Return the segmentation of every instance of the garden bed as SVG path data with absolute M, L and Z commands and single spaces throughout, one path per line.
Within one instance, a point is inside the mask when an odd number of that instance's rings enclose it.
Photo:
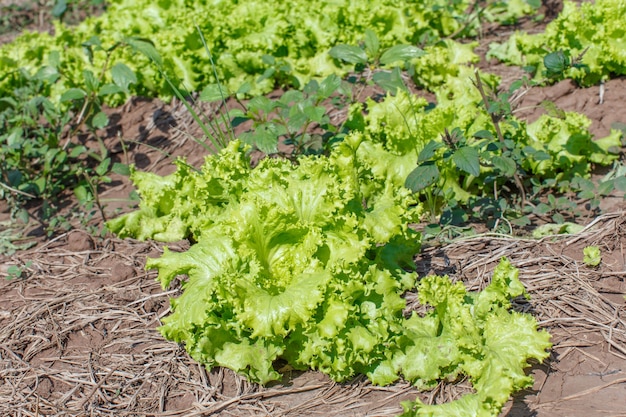
M 73 229 L 48 235 L 42 227 L 33 226 L 24 231 L 11 221 L 7 207 L 0 215 L 6 251 L 0 255 L 1 272 L 8 277 L 0 285 L 0 414 L 14 416 L 285 416 L 395 416 L 402 412 L 401 401 L 420 399 L 426 404 L 452 401 L 473 390 L 468 380 L 442 381 L 432 390 L 419 391 L 404 381 L 384 387 L 374 386 L 362 375 L 339 384 L 318 371 L 295 371 L 287 364 L 277 364 L 284 378 L 261 387 L 226 368 L 208 370 L 190 358 L 182 345 L 164 339 L 157 329 L 170 311 L 170 299 L 183 293 L 176 284 L 164 291 L 156 281 L 156 271 L 145 271 L 145 259 L 163 254 L 163 244 L 125 239 L 102 233 L 104 221 L 134 208 L 137 202 L 128 198 L 134 187 L 126 176 L 112 173 L 110 183 L 102 184 L 99 195 L 105 210 L 86 217 L 70 194 L 61 209 Z M 473 290 L 483 289 L 490 281 L 495 265 L 505 256 L 517 268 L 530 299 L 515 299 L 513 309 L 534 315 L 540 327 L 551 332 L 553 346 L 547 360 L 528 369 L 535 379 L 533 387 L 516 394 L 500 415 L 514 417 L 625 415 L 626 379 L 626 210 L 623 192 L 614 191 L 602 198 L 599 211 L 580 200 L 576 220 L 584 229 L 575 234 L 538 238 L 516 237 L 495 233 L 481 224 L 472 225 L 482 234 L 428 241 L 414 258 L 419 276 L 446 275 Z M 133 164 L 140 170 L 165 175 L 174 171 L 173 157 L 185 156 L 190 165 L 200 166 L 207 151 L 191 137 L 202 137 L 202 132 L 179 99 L 167 104 L 158 100 L 133 97 L 119 108 L 103 108 L 111 123 L 99 133 L 114 163 Z M 566 79 L 547 87 L 533 87 L 522 91 L 512 112 L 521 120 L 532 122 L 547 111 L 541 104 L 548 100 L 561 110 L 583 113 L 592 121 L 589 131 L 597 137 L 607 136 L 614 123 L 625 123 L 626 79 L 618 77 L 585 89 Z M 479 69 L 501 76 L 505 87 L 520 76 L 520 70 L 483 57 L 490 42 L 510 35 L 510 28 L 486 32 L 477 51 L 483 54 Z M 583 262 L 583 249 L 598 245 L 603 258 L 596 268 Z M 546 25 L 525 20 L 520 27 L 539 32 Z M 189 240 L 166 245 L 173 251 L 189 250 Z M 545 216 L 535 215 L 527 230 L 552 220 Z M 404 295 L 409 310 L 417 304 L 416 294 L 410 291 Z M 207 114 L 216 111 L 215 105 L 197 104 L 196 109 Z M 595 169 L 592 178 L 598 181 L 610 168 Z M 14 241 L 8 237 L 23 231 L 26 239 Z M 29 212 L 35 217 L 40 205 L 28 205 Z M 415 89 L 416 93 L 432 101 L 432 94 Z M 96 140 L 86 140 L 86 147 L 98 148 Z M 546 12 L 555 16 L 559 8 L 553 5 Z M 283 90 L 276 90 L 267 97 L 278 97 Z M 335 112 L 332 117 L 345 118 L 345 113 Z M 367 91 L 367 95 L 381 94 L 380 90 Z M 16 243 L 25 249 L 13 252 Z

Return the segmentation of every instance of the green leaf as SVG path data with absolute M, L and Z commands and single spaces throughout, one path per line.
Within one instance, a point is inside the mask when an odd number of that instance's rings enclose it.
M 276 60 L 274 56 L 266 54 L 264 54 L 261 58 L 262 62 L 267 65 L 273 66 L 276 64 Z
M 611 194 L 615 189 L 615 184 L 614 180 L 608 180 L 606 181 L 602 181 L 598 184 L 597 193 L 598 195 L 603 196 L 607 196 Z
M 7 273 L 9 277 L 10 278 L 21 278 L 23 271 L 23 269 L 17 265 L 10 265 L 7 269 Z
M 66 102 L 74 100 L 83 99 L 87 94 L 84 90 L 77 88 L 70 88 L 63 93 L 60 98 L 60 102 Z
M 36 187 L 38 196 L 39 195 L 43 194 L 46 192 L 46 188 L 48 184 L 47 178 L 43 177 L 39 177 L 38 179 L 37 177 L 33 183 Z
M 544 64 L 549 76 L 562 74 L 565 70 L 569 68 L 570 62 L 568 55 L 562 50 L 557 51 L 547 54 L 544 58 Z
M 125 38 L 125 42 L 129 45 L 136 51 L 142 54 L 159 66 L 163 66 L 163 61 L 161 56 L 157 50 L 152 42 L 146 39 L 137 38 L 133 37 L 128 37 L 130 38 Z
M 272 123 L 266 123 L 259 126 L 252 132 L 248 132 L 240 137 L 245 141 L 245 142 L 255 146 L 264 153 L 269 154 L 273 154 L 278 152 L 279 132 L 278 126 Z
M 250 379 L 265 384 L 271 381 L 279 379 L 280 375 L 272 368 L 272 364 L 277 358 L 281 351 L 270 343 L 265 344 L 263 340 L 252 343 L 248 339 L 238 343 L 227 342 L 223 344 L 223 348 L 216 352 L 215 356 L 215 360 L 218 365 L 229 368 L 237 372 L 247 374 Z
M 615 178 L 614 183 L 615 189 L 616 189 L 622 192 L 626 192 L 626 177 L 622 177 Z
M 326 113 L 326 108 L 322 106 L 308 106 L 303 109 L 303 112 L 307 117 L 310 120 L 317 123 L 321 123 L 323 118 Z
M 431 163 L 427 163 L 417 167 L 410 173 L 406 179 L 405 186 L 409 189 L 416 193 L 435 183 L 439 178 L 439 171 L 436 165 Z
M 126 92 L 128 92 L 128 85 L 137 83 L 137 78 L 133 70 L 132 70 L 126 65 L 122 63 L 116 63 L 111 69 L 111 75 L 114 82 L 119 87 Z
M 487 130 L 479 130 L 478 132 L 474 133 L 474 137 L 492 140 L 496 139 L 495 138 L 491 132 Z
M 245 118 L 247 121 L 247 117 L 246 114 L 243 110 L 238 108 L 236 108 L 228 110 L 228 114 L 231 119 L 238 118 Z
M 91 70 L 84 70 L 83 73 L 83 77 L 87 91 L 90 93 L 95 92 L 98 90 L 99 86 L 99 80 Z
M 112 167 L 111 171 L 120 175 L 126 176 L 130 176 L 131 172 L 130 168 L 128 164 L 126 164 L 115 162 Z
M 46 66 L 39 69 L 35 75 L 37 79 L 50 83 L 54 83 L 60 78 L 60 74 L 56 68 L 51 66 Z
M 394 63 L 400 61 L 406 61 L 423 56 L 426 53 L 421 49 L 412 45 L 395 45 L 385 51 L 382 55 L 380 59 L 381 64 L 386 65 Z
M 329 52 L 330 56 L 339 60 L 354 64 L 367 64 L 367 56 L 364 50 L 356 46 L 341 44 L 333 47 Z
M 21 149 L 26 143 L 23 129 L 19 128 L 14 128 L 8 136 L 4 139 L 11 150 Z
M 104 49 L 102 47 L 102 42 L 100 38 L 98 36 L 94 35 L 95 36 L 91 36 L 88 40 L 81 44 L 84 46 L 88 47 L 95 46 L 100 49 Z
M 106 158 L 95 168 L 95 172 L 100 176 L 104 176 L 108 171 L 111 163 L 111 159 L 110 158 Z
M 601 262 L 601 252 L 599 246 L 586 246 L 583 250 L 584 257 L 583 261 L 587 266 L 594 267 L 598 266 Z
M 72 148 L 69 155 L 71 159 L 72 158 L 76 158 L 87 152 L 88 149 L 84 146 L 83 145 L 79 145 Z
M 67 8 L 67 0 L 56 0 L 53 7 L 51 11 L 52 16 L 56 18 L 59 18 L 66 12 Z
M 331 74 L 322 81 L 319 88 L 318 93 L 318 99 L 324 99 L 329 97 L 339 89 L 341 85 L 341 78 L 335 74 Z
M 24 224 L 28 224 L 30 217 L 30 216 L 27 210 L 23 208 L 17 211 L 16 218 L 22 222 Z
M 573 181 L 572 180 L 572 185 L 583 191 L 591 192 L 595 192 L 596 187 L 594 183 L 589 179 L 580 177 L 575 177 Z
M 548 236 L 560 234 L 574 234 L 578 233 L 584 229 L 584 226 L 569 222 L 565 222 L 560 224 L 550 223 L 546 224 L 536 227 L 532 234 L 533 238 L 538 239 Z
M 237 95 L 243 95 L 249 93 L 252 89 L 253 87 L 251 83 L 249 82 L 244 82 L 238 89 L 236 92 Z
M 259 78 L 257 78 L 256 82 L 257 84 L 262 82 L 266 80 L 271 78 L 276 73 L 276 69 L 273 67 L 269 67 L 271 68 L 267 68 Z
M 590 190 L 583 190 L 578 193 L 578 197 L 584 200 L 585 199 L 594 199 L 596 196 L 595 192 Z
M 126 90 L 115 84 L 109 84 L 111 83 L 103 85 L 99 90 L 98 93 L 99 96 L 104 96 L 126 92 Z
M 74 193 L 76 196 L 79 203 L 84 204 L 92 200 L 92 196 L 91 193 L 86 185 L 82 184 L 78 185 L 74 188 Z
M 212 103 L 210 102 L 216 102 L 221 101 L 226 98 L 227 94 L 219 84 L 210 84 L 205 86 L 201 92 L 199 97 L 201 101 Z
M 109 122 L 109 118 L 108 117 L 104 112 L 100 111 L 94 115 L 91 121 L 91 125 L 95 128 L 97 129 L 101 129 L 107 126 Z
M 19 186 L 24 178 L 24 174 L 15 168 L 14 170 L 9 171 L 7 174 L 7 179 L 9 184 L 13 187 L 19 187 Z
M 432 158 L 437 150 L 445 146 L 443 143 L 432 140 L 428 142 L 420 152 L 418 156 L 418 165 Z
M 314 310 L 323 299 L 322 286 L 331 278 L 327 272 L 322 271 L 316 274 L 304 274 L 295 278 L 292 284 L 279 294 L 273 295 L 245 280 L 241 280 L 236 284 L 240 287 L 238 293 L 244 305 L 244 311 L 240 314 L 240 318 L 246 326 L 252 329 L 252 338 L 261 337 L 285 336 L 308 320 Z
M 370 57 L 374 57 L 378 55 L 380 47 L 379 40 L 375 32 L 370 29 L 366 29 L 365 32 L 364 45 L 365 43 L 365 49 L 367 53 Z
M 479 155 L 478 151 L 474 148 L 470 147 L 463 147 L 455 151 L 452 157 L 452 159 L 457 167 L 458 168 L 477 178 L 480 174 L 480 168 Z
M 493 164 L 504 176 L 511 177 L 516 173 L 517 169 L 517 165 L 512 158 L 495 155 L 491 159 Z
M 375 73 L 372 78 L 375 83 L 382 88 L 387 91 L 393 94 L 397 94 L 397 90 L 406 91 L 408 90 L 402 78 L 400 70 L 397 66 L 396 68 L 389 72 L 385 71 L 380 71 Z
M 252 99 L 248 104 L 248 109 L 253 112 L 257 112 L 257 113 L 261 111 L 267 114 L 274 110 L 276 103 L 264 96 L 257 96 Z

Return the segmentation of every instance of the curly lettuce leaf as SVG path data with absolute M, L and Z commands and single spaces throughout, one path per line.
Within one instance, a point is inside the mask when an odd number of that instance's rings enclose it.
M 253 0 L 237 1 L 229 0 L 188 2 L 181 0 L 154 1 L 144 0 L 112 0 L 107 3 L 107 11 L 103 15 L 88 18 L 76 26 L 55 23 L 55 35 L 28 33 L 0 48 L 0 93 L 11 88 L 11 77 L 4 76 L 21 66 L 33 73 L 43 66 L 52 51 L 59 51 L 60 72 L 65 75 L 54 87 L 53 100 L 69 88 L 83 86 L 83 70 L 99 73 L 107 61 L 112 65 L 123 63 L 137 75 L 137 82 L 129 86 L 129 94 L 170 99 L 174 94 L 165 78 L 164 72 L 184 91 L 198 91 L 208 84 L 219 81 L 232 93 L 247 81 L 252 87 L 251 94 L 267 93 L 276 85 L 304 85 L 313 77 L 347 73 L 351 68 L 333 60 L 327 52 L 334 46 L 340 44 L 355 45 L 362 41 L 365 31 L 370 30 L 376 34 L 383 49 L 399 44 L 417 45 L 428 39 L 432 44 L 461 30 L 468 35 L 476 34 L 481 20 L 465 14 L 473 2 L 465 0 L 452 3 L 442 0 L 431 0 L 420 2 L 398 2 L 391 0 L 349 2 L 317 1 L 312 8 L 310 2 L 299 0 L 279 3 Z M 148 58 L 129 48 L 119 48 L 109 58 L 103 50 L 96 50 L 88 57 L 81 46 L 95 36 L 105 50 L 130 36 L 151 41 L 163 58 L 161 69 L 153 66 Z M 503 16 L 497 2 L 489 2 L 483 10 L 494 20 L 511 19 Z M 123 93 L 105 97 L 113 104 L 122 104 L 126 97 Z M 200 29 L 211 51 L 211 57 L 206 52 L 196 27 Z M 510 13 L 527 13 L 528 8 L 510 8 Z M 104 84 L 112 81 L 110 73 L 104 72 Z M 275 57 L 278 64 L 269 64 L 265 56 Z M 218 79 L 213 79 L 214 69 Z M 454 43 L 446 39 L 442 43 Z
M 530 359 L 541 361 L 548 356 L 547 349 L 551 348 L 550 335 L 544 331 L 537 331 L 537 322 L 531 316 L 514 311 L 509 311 L 511 298 L 525 294 L 525 290 L 518 278 L 518 271 L 504 258 L 496 268 L 491 282 L 482 292 L 468 294 L 462 283 L 453 283 L 446 277 L 431 276 L 423 279 L 418 286 L 420 302 L 432 305 L 434 309 L 423 318 L 414 316 L 407 320 L 403 351 L 399 356 L 398 366 L 421 385 L 430 385 L 443 376 L 455 378 L 461 373 L 470 377 L 475 393 L 466 395 L 457 400 L 444 404 L 426 405 L 419 401 L 403 404 L 405 411 L 401 416 L 440 416 L 459 415 L 492 416 L 497 415 L 512 393 L 532 384 L 532 377 L 524 373 Z
M 233 141 L 215 157 L 208 156 L 200 173 L 181 159 L 176 162 L 177 169 L 173 174 L 163 177 L 150 173 L 138 171 L 133 168 L 131 178 L 141 196 L 141 200 L 138 211 L 128 213 L 106 223 L 109 230 L 121 237 L 133 237 L 141 240 L 152 239 L 167 242 L 190 238 L 197 240 L 205 229 L 217 219 L 225 206 L 241 194 L 250 172 L 250 161 L 245 155 L 245 148 L 239 141 Z
M 621 133 L 613 130 L 608 137 L 594 140 L 588 129 L 591 122 L 585 115 L 573 112 L 564 112 L 564 117 L 556 117 L 544 114 L 537 120 L 526 127 L 530 145 L 536 150 L 549 154 L 550 158 L 539 160 L 529 159 L 525 167 L 539 176 L 546 178 L 571 178 L 575 176 L 586 177 L 590 175 L 592 163 L 607 165 L 618 158 L 621 145 Z
M 152 175 L 133 174 L 143 200 L 139 210 L 110 223 L 117 232 L 143 238 L 163 238 L 176 219 L 180 232 L 170 236 L 175 239 L 191 236 L 195 242 L 185 253 L 174 253 L 166 249 L 161 258 L 148 260 L 147 267 L 159 269 L 158 279 L 165 288 L 178 276 L 187 276 L 182 281 L 183 295 L 171 301 L 173 313 L 164 319 L 161 331 L 165 337 L 183 343 L 192 357 L 209 366 L 227 366 L 255 381 L 264 383 L 280 377 L 272 367 L 278 357 L 286 358 L 295 367 L 317 367 L 340 381 L 360 372 L 368 372 L 385 354 L 388 341 L 401 331 L 402 311 L 407 304 L 400 295 L 414 284 L 412 257 L 420 248 L 421 236 L 407 226 L 421 214 L 421 209 L 408 190 L 384 186 L 387 176 L 370 177 L 371 169 L 357 158 L 359 143 L 352 142 L 356 149 L 339 148 L 330 158 L 302 158 L 296 166 L 287 160 L 264 160 L 254 169 L 249 168 L 244 146 L 234 141 L 224 152 L 207 158 L 204 166 L 199 172 L 180 162 L 177 172 L 163 179 Z M 336 346 L 338 340 L 346 340 L 344 347 Z
M 530 35 L 524 32 L 517 32 L 504 43 L 490 45 L 489 55 L 511 64 L 535 67 L 536 80 L 543 80 L 546 69 L 543 59 L 549 52 L 566 51 L 570 58 L 570 64 L 581 64 L 579 65 L 569 65 L 563 73 L 552 78 L 557 79 L 565 77 L 571 78 L 583 85 L 592 85 L 603 79 L 626 74 L 626 44 L 624 40 L 623 16 L 626 15 L 626 6 L 621 0 L 600 0 L 593 3 L 564 1 L 563 8 L 559 16 L 548 24 L 544 32 Z

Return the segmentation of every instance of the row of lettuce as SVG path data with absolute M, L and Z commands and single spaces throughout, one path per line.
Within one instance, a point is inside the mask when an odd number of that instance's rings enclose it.
M 0 93 L 7 96 L 15 86 L 10 74 L 23 67 L 32 73 L 50 64 L 50 53 L 56 51 L 62 54 L 59 65 L 63 78 L 52 87 L 51 95 L 58 98 L 67 88 L 84 87 L 83 70 L 89 70 L 98 74 L 109 58 L 105 51 L 128 37 L 149 39 L 165 58 L 164 67 L 190 91 L 200 90 L 201 86 L 218 80 L 234 92 L 246 81 L 253 85 L 252 94 L 268 92 L 278 83 L 303 86 L 309 79 L 347 71 L 345 65 L 329 56 L 328 51 L 338 44 L 357 45 L 368 28 L 376 33 L 383 49 L 398 44 L 432 46 L 444 39 L 473 36 L 479 32 L 481 23 L 494 21 L 513 23 L 523 16 L 536 14 L 539 4 L 531 0 L 491 1 L 479 6 L 468 0 L 451 2 L 436 0 L 397 3 L 389 0 L 378 0 L 374 3 L 339 1 L 318 1 L 313 7 L 305 1 L 275 4 L 259 1 L 234 2 L 229 0 L 190 2 L 174 0 L 156 2 L 115 0 L 108 2 L 108 11 L 104 16 L 89 18 L 77 26 L 69 27 L 57 22 L 53 35 L 38 33 L 27 33 L 0 49 Z M 626 11 L 626 6 L 620 0 L 602 0 L 592 4 L 564 1 L 563 11 L 539 34 L 514 33 L 505 43 L 492 45 L 490 55 L 508 62 L 529 67 L 540 77 L 543 69 L 543 58 L 547 52 L 564 50 L 572 60 L 578 59 L 584 67 L 572 68 L 566 75 L 589 85 L 613 75 L 623 75 L 626 70 L 626 60 L 621 19 Z M 150 65 L 149 59 L 135 54 L 133 50 L 121 48 L 112 58 L 129 66 L 138 75 L 138 82 L 130 86 L 129 94 L 171 98 L 172 92 L 159 70 Z M 445 62 L 438 66 L 425 66 L 434 78 L 445 66 Z M 104 50 L 85 52 L 95 37 Z M 200 32 L 208 39 L 212 58 L 206 54 Z M 110 101 L 124 102 L 123 94 Z
M 85 54 L 84 48 L 93 38 L 97 38 L 105 50 L 129 37 L 149 39 L 164 58 L 164 67 L 190 91 L 197 91 L 204 85 L 218 80 L 234 92 L 247 81 L 253 85 L 252 94 L 269 92 L 277 82 L 304 85 L 309 79 L 345 71 L 345 67 L 328 55 L 328 51 L 337 44 L 357 45 L 366 29 L 372 29 L 377 34 L 383 48 L 398 44 L 430 45 L 453 34 L 474 35 L 483 19 L 514 21 L 517 17 L 534 12 L 536 5 L 522 0 L 503 2 L 488 2 L 487 6 L 469 14 L 465 12 L 473 3 L 467 0 L 451 2 L 432 0 L 421 2 L 399 2 L 388 0 L 378 0 L 373 3 L 343 1 L 319 1 L 312 4 L 303 0 L 274 4 L 263 1 L 202 1 L 166 0 L 157 2 L 145 1 L 114 0 L 109 2 L 105 16 L 89 18 L 77 26 L 69 27 L 59 23 L 55 25 L 54 35 L 36 33 L 26 34 L 0 49 L 0 94 L 12 90 L 10 72 L 24 67 L 32 72 L 48 64 L 49 54 L 53 51 L 62 52 L 60 70 L 65 76 L 53 88 L 52 95 L 58 97 L 68 88 L 83 87 L 83 70 L 89 70 L 97 74 L 105 65 L 107 58 L 105 51 Z M 138 82 L 131 87 L 129 93 L 135 95 L 171 97 L 171 90 L 157 69 L 151 66 L 148 58 L 135 55 L 132 49 L 120 49 L 113 58 L 129 66 L 138 75 Z M 213 60 L 207 55 L 199 31 L 207 39 Z M 262 81 L 256 80 L 267 71 L 274 72 Z M 268 64 L 267 56 L 274 57 L 273 64 Z M 213 70 L 213 62 L 217 65 L 216 75 Z M 121 103 L 125 97 L 117 97 Z
M 513 20 L 522 13 L 530 13 L 536 7 L 519 0 L 507 4 L 495 2 L 469 15 L 464 14 L 468 1 L 453 2 L 435 1 L 398 3 L 386 0 L 373 4 L 319 1 L 314 8 L 305 1 L 278 5 L 260 1 L 228 1 L 194 2 L 182 1 L 107 1 L 107 13 L 70 27 L 56 22 L 53 35 L 45 33 L 26 33 L 11 43 L 0 46 L 0 155 L 2 159 L 0 196 L 9 201 L 13 213 L 26 221 L 29 216 L 23 205 L 34 198 L 46 202 L 43 218 L 52 215 L 64 190 L 71 188 L 83 203 L 97 203 L 97 185 L 110 179 L 105 174 L 116 165 L 104 154 L 67 140 L 68 136 L 87 130 L 92 132 L 107 126 L 109 119 L 102 109 L 102 104 L 119 105 L 132 96 L 171 98 L 176 90 L 193 91 L 218 81 L 230 92 L 244 91 L 248 94 L 267 92 L 276 85 L 302 86 L 312 77 L 345 72 L 348 68 L 343 62 L 329 56 L 328 51 L 339 43 L 356 44 L 366 29 L 376 33 L 383 48 L 399 43 L 421 43 L 430 45 L 450 34 L 470 34 L 476 31 L 480 18 Z M 445 58 L 437 65 L 443 69 Z
M 176 90 L 194 91 L 220 84 L 220 95 L 250 96 L 268 91 L 278 84 L 287 87 L 304 87 L 312 78 L 376 68 L 379 78 L 399 66 L 407 71 L 416 85 L 436 93 L 438 110 L 429 116 L 430 107 L 419 103 L 402 109 L 403 121 L 395 120 L 384 128 L 417 140 L 413 150 L 418 154 L 430 139 L 438 141 L 445 128 L 460 127 L 469 139 L 477 132 L 492 130 L 477 90 L 468 80 L 476 79 L 470 64 L 478 61 L 474 43 L 460 43 L 450 38 L 476 35 L 483 21 L 513 22 L 525 15 L 536 12 L 538 5 L 530 1 L 489 2 L 479 8 L 469 2 L 405 2 L 400 7 L 394 2 L 382 1 L 368 14 L 358 8 L 373 6 L 347 2 L 319 2 L 316 7 L 288 5 L 270 6 L 264 2 L 131 2 L 118 0 L 109 3 L 106 15 L 88 19 L 74 28 L 57 23 L 54 34 L 28 33 L 0 48 L 0 123 L 2 127 L 2 196 L 20 202 L 36 196 L 51 201 L 67 185 L 89 200 L 98 181 L 108 179 L 101 174 L 115 165 L 103 153 L 97 154 L 63 139 L 65 125 L 72 125 L 71 133 L 88 126 L 92 131 L 106 126 L 109 118 L 101 110 L 102 103 L 121 104 L 132 94 L 170 98 Z M 624 48 L 620 48 L 620 11 L 625 6 L 616 0 L 603 0 L 592 7 L 565 2 L 563 13 L 548 25 L 545 33 L 534 35 L 516 33 L 503 45 L 492 45 L 490 55 L 533 69 L 536 80 L 570 76 L 587 83 L 624 73 Z M 529 176 L 569 178 L 588 175 L 590 163 L 607 163 L 616 158 L 608 153 L 621 146 L 616 130 L 607 138 L 592 143 L 584 115 L 562 114 L 542 119 L 533 126 L 518 125 L 509 129 L 510 139 L 537 151 L 504 160 L 498 173 L 510 178 L 512 163 L 523 164 Z M 480 196 L 493 181 L 482 182 L 493 171 L 492 156 L 481 144 L 471 143 L 478 153 L 470 150 L 474 168 L 458 172 L 456 164 L 443 157 L 447 149 L 440 148 L 435 156 L 439 171 L 437 189 L 454 189 L 457 201 L 467 201 L 470 195 Z M 546 54 L 556 53 L 562 70 L 551 73 L 544 66 Z M 399 45 L 413 46 L 412 54 L 384 54 Z M 482 74 L 482 78 L 494 90 L 498 88 L 498 78 Z M 41 113 L 52 128 L 43 131 L 36 114 Z M 89 173 L 89 181 L 75 182 L 79 170 Z M 89 170 L 85 160 L 101 164 L 99 171 Z M 254 146 L 262 142 L 251 136 L 242 138 Z M 273 151 L 278 138 L 261 149 Z M 386 149 L 393 152 L 396 145 L 390 141 Z M 397 85 L 386 88 L 394 94 Z M 580 32 L 577 27 L 595 28 Z M 407 155 L 406 145 L 400 154 Z
M 165 288 L 183 274 L 183 295 L 171 301 L 173 314 L 164 319 L 163 336 L 184 344 L 192 357 L 208 367 L 226 366 L 262 384 L 282 377 L 273 366 L 281 358 L 297 369 L 317 369 L 340 381 L 362 373 L 376 384 L 386 385 L 402 377 L 421 387 L 431 387 L 439 380 L 469 376 L 476 391 L 448 404 L 429 406 L 418 401 L 405 404 L 405 415 L 497 415 L 512 393 L 533 383 L 524 372 L 530 359 L 544 360 L 551 342 L 531 316 L 510 311 L 511 299 L 525 294 L 514 267 L 502 259 L 489 286 L 479 293 L 468 293 L 462 284 L 441 276 L 418 279 L 412 257 L 420 250 L 421 235 L 408 226 L 418 222 L 427 210 L 437 210 L 447 192 L 460 202 L 512 187 L 513 179 L 568 179 L 588 176 L 593 164 L 608 164 L 617 159 L 621 141 L 617 130 L 604 139 L 592 140 L 586 116 L 564 112 L 527 124 L 508 114 L 499 122 L 477 85 L 496 90 L 498 78 L 472 69 L 475 44 L 462 44 L 448 38 L 475 34 L 483 20 L 511 21 L 539 7 L 531 1 L 489 2 L 485 8 L 474 9 L 471 2 L 391 2 L 333 2 L 274 4 L 259 1 L 161 2 L 134 2 L 112 1 L 106 14 L 70 28 L 57 24 L 55 36 L 28 33 L 0 50 L 0 93 L 12 96 L 28 73 L 39 81 L 48 106 L 65 106 L 79 112 L 91 96 L 118 105 L 130 95 L 169 97 L 174 93 L 168 80 L 181 80 L 180 87 L 192 91 L 221 82 L 227 95 L 245 88 L 246 94 L 260 94 L 278 85 L 305 86 L 311 78 L 372 69 L 389 92 L 381 101 L 372 99 L 349 106 L 346 128 L 323 156 L 301 156 L 297 162 L 269 157 L 251 169 L 249 151 L 255 136 L 247 136 L 247 144 L 235 139 L 198 169 L 178 159 L 176 173 L 165 177 L 133 170 L 132 177 L 141 197 L 139 209 L 109 222 L 107 227 L 120 236 L 171 242 L 186 238 L 194 242 L 188 251 L 177 254 L 166 249 L 162 257 L 148 260 L 147 267 L 160 270 L 158 278 Z M 598 57 L 587 44 L 600 38 L 580 38 L 582 68 L 570 59 L 560 75 L 604 77 L 620 73 L 618 57 Z M 566 46 L 549 40 L 579 9 L 567 3 L 564 14 L 551 23 L 528 57 L 539 75 L 545 54 Z M 619 1 L 597 1 L 593 19 L 603 16 L 604 33 L 613 38 L 619 16 L 608 13 Z M 417 84 L 435 93 L 436 105 L 414 95 L 406 89 L 398 68 L 404 69 Z M 404 186 L 419 164 L 438 175 L 411 190 Z M 417 289 L 420 303 L 433 307 L 426 314 L 408 313 L 404 293 Z M 413 52 L 392 63 L 382 55 L 398 44 Z M 523 48 L 510 46 L 524 37 L 516 34 L 507 49 L 523 53 Z M 428 192 L 441 200 L 428 207 Z M 504 45 L 491 50 L 503 58 Z M 23 146 L 12 139 L 7 149 Z
M 548 24 L 544 32 L 533 34 L 517 31 L 503 43 L 491 45 L 488 55 L 514 65 L 529 66 L 534 73 L 539 76 L 546 70 L 543 58 L 547 52 L 563 51 L 567 58 L 563 76 L 576 80 L 579 84 L 587 86 L 594 85 L 611 77 L 626 75 L 626 43 L 623 22 L 623 17 L 626 13 L 626 3 L 618 0 L 605 0 L 593 2 L 580 2 L 564 1 L 562 10 L 557 18 Z

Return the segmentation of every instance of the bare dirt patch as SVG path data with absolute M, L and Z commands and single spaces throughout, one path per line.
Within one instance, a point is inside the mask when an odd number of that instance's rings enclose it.
M 608 135 L 612 127 L 619 123 L 623 124 L 626 119 L 623 112 L 623 107 L 626 102 L 626 79 L 622 77 L 609 80 L 597 86 L 588 88 L 579 88 L 570 80 L 561 81 L 550 88 L 532 89 L 520 99 L 516 115 L 532 122 L 549 110 L 542 103 L 551 102 L 561 110 L 582 113 L 588 116 L 593 122 L 590 128 L 590 132 L 599 138 Z

